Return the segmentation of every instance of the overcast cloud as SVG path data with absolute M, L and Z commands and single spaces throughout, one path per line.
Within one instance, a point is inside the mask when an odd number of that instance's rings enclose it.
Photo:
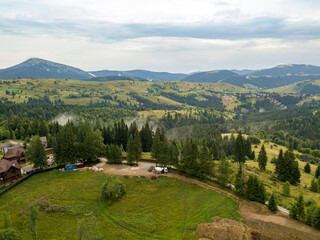
M 123 70 L 139 68 L 159 71 L 188 72 L 196 70 L 204 70 L 240 68 L 262 68 L 284 63 L 302 63 L 320 65 L 320 1 L 312 0 L 271 0 L 267 1 L 245 0 L 123 0 L 113 1 L 55 0 L 0 0 L 0 68 L 8 67 L 32 57 L 38 57 L 71 65 L 88 70 L 110 69 Z

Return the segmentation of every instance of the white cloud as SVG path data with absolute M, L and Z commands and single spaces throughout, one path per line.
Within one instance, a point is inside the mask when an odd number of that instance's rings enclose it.
M 208 70 L 223 68 L 258 68 L 283 63 L 305 63 L 320 64 L 318 57 L 320 52 L 320 1 L 312 0 L 270 0 L 266 1 L 246 0 L 111 0 L 104 1 L 96 0 L 34 0 L 13 0 L 9 1 L 0 1 L 0 68 L 7 67 L 31 57 L 40 57 L 72 65 L 86 69 L 126 69 L 141 68 L 155 70 L 188 72 L 193 69 Z

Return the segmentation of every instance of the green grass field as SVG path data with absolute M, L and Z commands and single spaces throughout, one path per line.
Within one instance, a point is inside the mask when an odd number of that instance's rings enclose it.
M 33 239 L 29 228 L 30 222 L 28 216 L 22 217 L 18 215 L 19 211 L 27 207 L 36 200 L 44 196 L 52 202 L 66 208 L 61 212 L 40 212 L 38 224 L 38 239 L 77 239 L 77 224 L 79 220 L 92 211 L 98 220 L 98 232 L 106 239 L 196 239 L 197 237 L 194 232 L 198 224 L 202 222 L 210 222 L 213 216 L 217 216 L 239 220 L 240 216 L 237 212 L 238 204 L 230 199 L 213 191 L 204 189 L 192 184 L 165 177 L 160 178 L 154 181 L 144 178 L 120 178 L 127 186 L 127 194 L 117 202 L 110 206 L 104 201 L 98 198 L 100 188 L 106 179 L 106 175 L 89 172 L 62 172 L 54 171 L 34 176 L 0 198 L 0 212 L 6 211 L 10 216 L 13 226 L 17 230 L 23 239 Z

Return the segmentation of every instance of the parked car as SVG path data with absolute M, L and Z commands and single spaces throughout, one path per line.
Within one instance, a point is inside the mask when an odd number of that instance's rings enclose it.
M 162 173 L 168 173 L 168 168 L 166 167 L 155 167 L 154 170 L 155 168 L 155 173 L 159 174 Z

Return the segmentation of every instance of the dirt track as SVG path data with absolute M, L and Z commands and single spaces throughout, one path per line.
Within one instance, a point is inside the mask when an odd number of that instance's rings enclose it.
M 252 239 L 275 240 L 287 240 L 291 239 L 312 240 L 320 240 L 320 231 L 298 221 L 294 220 L 288 216 L 282 213 L 273 214 L 268 210 L 266 206 L 261 204 L 244 200 L 228 192 L 217 187 L 211 186 L 196 179 L 190 178 L 174 173 L 169 173 L 160 176 L 171 177 L 187 182 L 195 184 L 203 188 L 210 189 L 227 196 L 239 203 L 239 212 L 253 232 L 255 232 L 255 237 Z M 147 172 L 150 166 L 155 166 L 151 163 L 139 163 L 139 167 L 131 167 L 123 165 L 109 165 L 107 164 L 103 166 L 103 173 L 118 176 L 141 176 L 150 177 L 157 174 Z M 203 238 L 207 240 L 211 238 Z

